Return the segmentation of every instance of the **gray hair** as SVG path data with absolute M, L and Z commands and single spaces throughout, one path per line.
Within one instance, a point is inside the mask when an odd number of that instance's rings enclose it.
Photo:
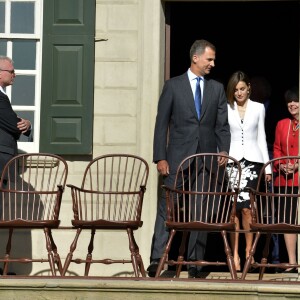
M 10 57 L 6 56 L 0 55 L 0 62 L 5 61 L 7 61 L 13 64 L 13 61 Z

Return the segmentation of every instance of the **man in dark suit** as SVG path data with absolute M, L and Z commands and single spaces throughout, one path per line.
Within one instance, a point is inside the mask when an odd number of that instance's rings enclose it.
M 186 157 L 196 153 L 213 152 L 228 153 L 230 144 L 230 131 L 227 116 L 227 100 L 222 84 L 214 80 L 204 78 L 215 65 L 215 46 L 206 40 L 196 40 L 190 50 L 190 56 L 191 64 L 189 70 L 182 75 L 171 79 L 166 82 L 159 100 L 154 136 L 154 149 L 153 160 L 157 165 L 158 172 L 163 176 L 165 185 L 173 186 L 178 165 Z M 151 263 L 147 270 L 150 277 L 155 276 L 159 260 L 163 253 L 169 234 L 165 227 L 166 213 L 166 201 L 164 191 L 158 207 L 151 250 Z M 188 248 L 188 260 L 200 260 L 204 258 L 207 234 L 193 231 L 190 236 Z M 192 266 L 189 270 L 189 277 L 200 277 L 200 267 Z M 200 85 L 200 107 L 196 108 L 197 96 L 198 81 Z M 219 163 L 224 164 L 223 158 Z
M 31 131 L 31 124 L 29 120 L 23 119 L 17 116 L 17 115 L 13 110 L 9 99 L 5 92 L 5 88 L 10 85 L 12 85 L 16 76 L 14 70 L 13 61 L 8 57 L 4 56 L 0 56 L 0 176 L 5 165 L 10 159 L 18 153 L 17 142 L 21 134 L 29 136 Z

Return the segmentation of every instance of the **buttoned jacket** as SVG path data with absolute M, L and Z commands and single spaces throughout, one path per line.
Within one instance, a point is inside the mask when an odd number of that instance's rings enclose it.
M 274 152 L 274 158 L 277 158 L 285 156 L 298 156 L 299 150 L 299 129 L 293 132 L 293 122 L 291 118 L 287 118 L 280 120 L 277 124 L 275 133 Z M 274 186 L 278 186 L 279 184 L 284 185 L 286 184 L 285 175 L 281 175 L 279 179 L 279 175 L 275 179 Z M 288 183 L 289 186 L 298 186 L 298 172 L 297 172 L 293 183 L 293 177 L 289 178 Z M 276 169 L 275 172 L 278 172 L 278 169 Z
M 265 119 L 265 109 L 263 104 L 257 102 L 251 101 L 249 98 L 247 106 L 244 117 L 243 122 L 242 122 L 238 111 L 236 101 L 233 108 L 228 104 L 228 119 L 230 127 L 231 136 L 231 140 L 230 149 L 229 155 L 239 160 L 243 158 L 249 161 L 263 164 L 269 161 L 269 158 L 266 140 L 264 121 Z

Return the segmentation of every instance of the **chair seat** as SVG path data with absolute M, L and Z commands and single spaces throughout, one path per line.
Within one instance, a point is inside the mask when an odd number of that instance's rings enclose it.
M 260 224 L 254 223 L 256 224 L 250 224 L 251 230 L 252 231 L 258 231 L 262 233 L 291 233 L 295 232 L 295 233 L 299 232 L 300 228 L 300 225 L 293 225 L 284 223 L 268 224 Z
M 165 223 L 167 227 L 171 229 L 182 230 L 199 231 L 199 227 L 201 231 L 219 231 L 223 230 L 228 231 L 235 231 L 235 223 L 218 223 L 220 224 L 214 223 L 212 224 L 200 222 L 170 222 L 168 221 Z
M 114 221 L 100 220 L 88 221 L 76 220 L 72 220 L 72 225 L 76 228 L 81 227 L 79 228 L 91 229 L 93 228 L 98 229 L 96 228 L 103 229 L 123 229 L 130 228 L 134 230 L 139 229 L 137 228 L 142 227 L 143 223 L 143 221 Z
M 28 227 L 29 228 L 46 228 L 44 227 L 51 228 L 58 228 L 60 223 L 60 220 L 55 220 L 45 221 L 47 220 L 40 221 L 32 220 L 14 219 L 16 220 L 4 221 L 0 221 L 0 228 L 12 228 L 16 227 L 20 228 L 24 228 Z

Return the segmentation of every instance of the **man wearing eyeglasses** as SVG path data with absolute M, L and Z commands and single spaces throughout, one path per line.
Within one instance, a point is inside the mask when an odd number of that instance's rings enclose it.
M 13 110 L 9 98 L 5 92 L 5 88 L 10 85 L 12 85 L 16 76 L 14 69 L 13 62 L 9 57 L 4 56 L 0 56 L 0 176 L 3 169 L 6 163 L 14 156 L 18 154 L 17 141 L 22 133 L 23 135 L 29 136 L 31 132 L 31 121 L 18 117 L 16 113 Z

